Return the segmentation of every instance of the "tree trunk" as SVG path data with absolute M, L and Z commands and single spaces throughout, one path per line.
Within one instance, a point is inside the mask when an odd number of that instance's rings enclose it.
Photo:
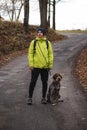
M 20 15 L 21 11 L 24 4 L 22 3 L 19 10 L 18 15 L 16 19 L 18 22 Z
M 15 20 L 14 19 L 15 8 L 14 5 L 14 0 L 12 0 L 12 15 L 11 19 L 12 17 L 11 21 Z
M 55 0 L 53 0 L 53 28 L 55 31 L 55 4 L 56 4 Z
M 47 28 L 47 0 L 39 0 L 40 13 L 41 26 L 40 24 L 40 26 L 44 28 Z
M 48 0 L 48 26 L 50 29 L 50 0 Z
M 29 28 L 28 29 L 29 16 L 29 0 L 25 0 L 24 3 L 24 25 L 25 33 L 27 33 Z

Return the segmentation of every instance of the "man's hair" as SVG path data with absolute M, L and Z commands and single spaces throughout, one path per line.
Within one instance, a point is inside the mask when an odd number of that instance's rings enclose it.
M 46 29 L 44 28 L 38 28 L 37 31 L 38 33 L 39 31 L 43 33 L 43 36 L 46 32 Z

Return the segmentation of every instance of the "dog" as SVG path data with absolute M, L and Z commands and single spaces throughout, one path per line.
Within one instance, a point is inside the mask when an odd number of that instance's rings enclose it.
M 58 103 L 58 101 L 60 98 L 61 97 L 59 92 L 60 90 L 61 85 L 60 82 L 62 79 L 62 77 L 59 73 L 55 73 L 52 78 L 53 78 L 53 80 L 51 84 L 50 83 L 47 95 L 47 102 L 53 104 L 53 105 Z M 62 101 L 62 100 L 61 99 L 61 101 Z

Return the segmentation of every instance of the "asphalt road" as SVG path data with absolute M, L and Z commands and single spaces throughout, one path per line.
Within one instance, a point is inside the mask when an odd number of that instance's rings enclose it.
M 41 104 L 41 94 L 42 90 L 40 78 L 39 76 L 34 93 L 33 100 L 33 105 L 29 106 L 26 104 L 28 95 L 28 88 L 30 80 L 30 71 L 28 66 L 27 55 L 20 56 L 11 61 L 0 69 L 0 130 L 87 130 L 87 102 L 86 98 L 84 94 L 81 90 L 80 88 L 80 84 L 77 82 L 72 73 L 72 68 L 74 60 L 77 54 L 83 47 L 87 46 L 87 35 L 85 34 L 76 34 L 72 33 L 74 34 L 67 34 L 69 38 L 65 40 L 53 44 L 54 54 L 54 66 L 51 75 L 52 75 L 56 72 L 58 72 L 62 74 L 63 78 L 61 84 L 61 91 L 60 89 L 61 96 L 64 101 L 65 102 L 60 102 L 55 106 L 53 106 L 49 104 L 45 105 Z M 49 85 L 51 81 L 49 77 L 49 79 Z

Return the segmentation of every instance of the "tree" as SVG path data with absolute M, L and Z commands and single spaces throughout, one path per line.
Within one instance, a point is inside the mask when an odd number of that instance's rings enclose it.
M 53 8 L 53 25 L 52 27 L 55 31 L 55 17 L 56 19 L 55 15 L 56 9 L 56 4 L 60 1 L 62 0 L 54 0 L 50 2 L 52 2 L 51 6 L 52 4 Z
M 52 27 L 55 31 L 55 2 L 56 4 L 55 0 L 53 0 L 53 27 Z
M 40 15 L 41 25 L 39 26 L 46 28 L 47 28 L 47 0 L 39 0 Z
M 52 11 L 53 16 L 52 14 L 53 17 L 52 18 L 52 27 L 55 31 L 55 17 L 56 19 L 55 15 L 56 9 L 56 4 L 60 1 L 62 0 L 48 0 L 48 27 L 50 27 L 50 19 L 51 15 L 50 15 Z
M 50 0 L 48 0 L 48 26 L 50 29 L 50 16 L 51 10 L 50 12 L 51 8 L 50 10 L 51 3 Z
M 24 6 L 24 2 L 23 1 L 25 0 L 21 0 L 20 2 L 21 4 L 20 5 L 19 12 L 17 17 L 17 21 L 18 21 L 21 13 L 22 7 Z
M 29 15 L 29 0 L 25 0 L 24 3 L 24 27 L 26 34 L 28 31 L 28 27 Z
M 0 13 L 4 15 L 8 15 L 10 20 L 12 21 L 15 20 L 13 21 L 18 21 L 20 16 L 21 11 L 24 4 L 24 0 L 0 0 Z
M 56 8 L 56 4 L 62 0 L 53 0 L 53 28 L 55 31 L 55 21 L 56 15 L 55 17 Z

